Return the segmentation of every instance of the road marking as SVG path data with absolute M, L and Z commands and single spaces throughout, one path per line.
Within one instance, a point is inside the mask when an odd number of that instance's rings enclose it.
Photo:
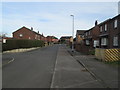
M 56 63 L 55 61 L 55 66 L 52 78 L 51 84 L 50 88 L 55 88 L 53 86 L 55 78 L 55 74 L 57 69 L 56 70 L 57 62 L 58 55 L 57 53 Z M 58 50 L 59 52 L 59 49 Z
M 4 64 L 2 64 L 2 67 L 14 61 L 16 59 L 12 58 L 11 60 Z

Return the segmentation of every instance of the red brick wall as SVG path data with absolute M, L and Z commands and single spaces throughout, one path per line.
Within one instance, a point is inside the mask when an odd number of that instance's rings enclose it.
M 18 39 L 25 39 L 36 40 L 34 39 L 39 40 L 40 39 L 40 35 L 35 33 L 35 32 L 32 31 L 24 27 L 14 32 L 13 33 L 13 38 Z M 24 36 L 20 37 L 20 35 L 21 34 Z
M 112 21 L 111 19 L 110 33 L 110 37 L 109 35 L 110 41 L 109 40 L 110 43 L 110 48 L 120 48 L 120 16 L 116 18 L 115 17 Z M 114 36 L 118 36 L 118 40 L 119 46 L 117 47 L 113 46 L 113 38 Z M 117 28 L 114 28 L 114 20 L 116 20 L 117 18 L 118 23 L 117 24 Z
M 47 39 L 48 42 L 52 42 L 52 37 L 50 36 L 48 36 Z

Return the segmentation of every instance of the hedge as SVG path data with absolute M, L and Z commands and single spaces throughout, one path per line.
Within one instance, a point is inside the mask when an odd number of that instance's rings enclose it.
M 40 47 L 44 46 L 44 41 L 38 40 L 24 40 L 14 39 L 10 39 L 5 42 L 7 43 L 3 43 L 2 47 L 2 51 L 10 50 L 14 49 L 25 48 Z

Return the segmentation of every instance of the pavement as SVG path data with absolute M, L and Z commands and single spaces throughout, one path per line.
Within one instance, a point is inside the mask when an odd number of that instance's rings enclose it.
M 118 86 L 120 82 L 119 79 L 119 75 L 118 77 L 119 73 L 118 71 L 120 67 L 120 66 L 116 65 L 108 64 L 105 63 L 100 61 L 99 59 L 98 61 L 94 55 L 85 55 L 81 53 L 76 51 L 72 52 L 71 49 L 68 48 L 68 52 L 74 57 L 74 60 L 75 58 L 77 62 L 78 61 L 82 66 L 86 68 L 86 71 L 87 69 L 89 73 L 105 87 L 110 88 L 119 88 L 119 86 Z
M 57 89 L 62 88 L 105 88 L 104 85 L 103 85 L 90 74 L 83 66 L 76 61 L 76 59 L 74 59 L 74 57 L 69 54 L 71 53 L 68 53 L 67 48 L 65 45 L 61 45 L 59 48 L 57 57 L 56 62 L 56 63 L 53 76 L 51 86 L 51 88 L 59 88 Z

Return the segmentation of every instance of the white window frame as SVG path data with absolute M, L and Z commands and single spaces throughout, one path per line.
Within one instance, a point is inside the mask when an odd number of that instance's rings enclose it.
M 5 39 L 3 39 L 3 43 L 6 43 L 7 40 Z
M 20 37 L 23 37 L 23 34 L 19 34 Z
M 103 38 L 101 38 L 101 44 L 102 46 L 106 46 L 108 43 L 107 44 L 108 40 L 107 42 L 108 39 L 105 37 Z
M 86 40 L 86 45 L 90 45 L 90 41 L 88 40 Z
M 103 30 L 103 26 L 100 26 L 100 32 L 104 31 Z
M 105 31 L 107 31 L 107 24 L 105 24 Z
M 89 30 L 89 36 L 91 32 Z
M 114 22 L 114 28 L 117 28 L 117 22 L 118 24 L 117 18 Z
M 118 46 L 118 36 L 114 36 L 113 39 L 113 46 Z
M 93 47 L 99 46 L 99 40 L 94 40 L 94 43 Z
M 35 35 L 35 39 L 37 39 L 37 35 Z
M 86 35 L 87 37 L 87 32 L 85 33 Z
M 28 38 L 31 39 L 31 37 Z

